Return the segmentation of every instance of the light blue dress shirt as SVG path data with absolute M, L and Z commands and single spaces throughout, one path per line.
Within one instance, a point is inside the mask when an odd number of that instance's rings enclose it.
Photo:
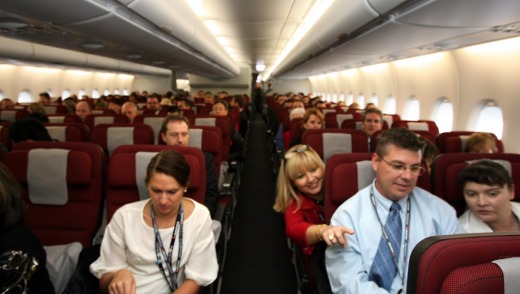
M 384 288 L 380 288 L 376 283 L 369 280 L 369 273 L 378 248 L 379 243 L 382 236 L 381 225 L 378 219 L 371 201 L 370 192 L 372 188 L 376 200 L 377 212 L 382 223 L 386 221 L 392 201 L 382 196 L 374 186 L 375 180 L 371 185 L 361 190 L 355 195 L 343 203 L 336 211 L 331 220 L 331 226 L 345 226 L 354 229 L 355 235 L 347 235 L 348 241 L 347 249 L 337 245 L 328 247 L 325 254 L 327 271 L 333 293 L 389 293 Z M 405 276 L 404 287 L 406 287 L 406 277 L 411 253 L 416 244 L 427 237 L 437 235 L 446 235 L 464 232 L 457 219 L 455 210 L 445 201 L 422 189 L 416 187 L 409 196 L 398 201 L 401 206 L 400 216 L 404 227 L 406 216 L 407 199 L 411 196 L 410 231 L 406 267 L 403 273 L 404 230 L 401 242 L 399 260 L 399 272 L 394 279 L 390 293 L 396 293 L 401 289 L 403 284 L 401 276 Z

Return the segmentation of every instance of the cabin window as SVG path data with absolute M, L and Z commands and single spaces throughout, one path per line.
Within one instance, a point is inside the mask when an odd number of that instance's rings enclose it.
M 404 114 L 403 116 L 405 120 L 419 120 L 420 114 L 420 107 L 418 99 L 414 96 L 411 96 L 408 100 L 405 107 Z
M 20 92 L 18 96 L 18 102 L 21 103 L 28 103 L 33 102 L 32 96 L 31 95 L 29 91 L 30 90 L 24 90 Z
M 114 91 L 114 95 L 120 95 L 120 92 L 118 88 L 117 87 Z
M 347 100 L 346 104 L 349 105 L 353 103 L 354 101 L 353 94 L 351 93 L 350 92 L 347 96 Z
M 345 99 L 345 96 L 343 92 L 342 91 L 339 97 L 339 101 L 343 101 L 344 103 Z
M 435 107 L 433 119 L 436 123 L 438 127 L 440 133 L 452 131 L 453 123 L 453 105 L 446 97 L 442 97 L 437 100 Z
M 107 87 L 104 91 L 104 94 L 102 94 L 106 96 L 110 95 L 110 91 Z
M 331 101 L 331 94 L 329 91 L 327 94 L 326 101 L 329 102 Z
M 368 102 L 373 103 L 377 106 L 375 107 L 378 107 L 378 98 L 376 94 L 373 94 L 370 98 Z
M 362 107 L 365 105 L 365 98 L 363 94 L 361 92 L 358 97 L 357 101 L 361 108 Z
M 482 102 L 478 110 L 477 116 L 476 120 L 475 131 L 482 132 L 490 132 L 496 135 L 498 139 L 502 139 L 503 125 L 503 116 L 502 111 L 495 101 L 491 100 L 487 100 Z
M 129 93 L 128 89 L 124 88 L 126 89 L 123 89 L 123 94 L 124 96 L 128 96 L 129 94 Z
M 60 96 L 64 99 L 65 99 L 71 96 L 70 94 L 70 90 L 69 89 L 65 89 L 62 93 L 62 96 Z
M 3 91 L 0 90 L 0 100 L 4 99 L 4 96 Z
M 46 92 L 50 97 L 53 97 L 53 91 L 50 89 L 46 89 L 45 93 Z
M 78 92 L 78 97 L 82 97 L 82 96 L 86 95 L 86 93 L 84 89 L 80 89 Z
M 332 101 L 335 103 L 338 101 L 338 96 L 336 92 L 333 93 Z
M 383 110 L 384 113 L 389 114 L 396 114 L 396 98 L 391 95 L 389 95 L 385 100 L 385 104 Z
M 93 90 L 92 93 L 92 98 L 96 98 L 94 99 L 100 98 L 100 94 L 98 89 L 97 88 Z

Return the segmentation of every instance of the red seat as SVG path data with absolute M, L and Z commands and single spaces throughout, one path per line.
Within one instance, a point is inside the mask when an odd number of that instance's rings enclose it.
M 303 133 L 302 142 L 311 146 L 319 155 L 325 161 L 334 154 L 341 153 L 365 153 L 369 151 L 368 144 L 368 139 L 365 133 L 359 130 L 337 129 L 314 129 L 310 130 L 307 130 Z
M 128 118 L 124 115 L 119 115 L 99 114 L 90 114 L 85 118 L 85 122 L 90 129 L 91 131 L 96 125 L 101 124 L 114 124 L 129 123 Z
M 55 245 L 78 241 L 85 247 L 90 247 L 96 232 L 100 225 L 104 182 L 103 175 L 104 160 L 102 151 L 97 145 L 86 142 L 22 142 L 14 146 L 12 151 L 7 154 L 4 161 L 22 187 L 22 196 L 26 206 L 25 222 L 35 233 L 40 239 L 44 245 Z
M 43 106 L 47 115 L 63 114 L 67 114 L 67 108 L 63 105 L 46 105 L 48 106 Z
M 495 263 L 491 263 L 492 261 L 505 258 L 520 257 L 520 235 L 511 233 L 489 233 L 487 234 L 474 234 L 428 237 L 417 244 L 412 252 L 408 270 L 407 289 L 406 293 L 425 294 L 456 294 L 469 293 L 473 294 L 488 293 L 504 293 L 504 281 L 502 272 Z
M 471 161 L 482 159 L 486 159 L 506 161 L 511 165 L 512 179 L 513 183 L 516 187 L 520 186 L 520 154 L 499 153 L 495 154 L 469 153 L 446 153 L 441 155 L 433 162 L 431 179 L 432 181 L 432 193 L 442 198 L 452 205 L 457 210 L 457 214 L 460 215 L 464 212 L 466 205 L 461 187 L 457 181 L 458 176 L 461 170 L 465 168 Z M 515 189 L 515 201 L 520 201 L 520 189 Z
M 160 136 L 160 130 L 163 122 L 166 116 L 167 115 L 156 115 L 142 114 L 144 115 L 139 115 L 135 117 L 134 122 L 136 124 L 144 124 L 148 125 L 153 129 L 154 133 L 154 144 L 158 144 Z
M 25 117 L 29 114 L 27 110 L 23 109 L 17 110 L 4 109 L 0 109 L 0 121 L 3 121 L 12 123 L 20 119 Z
M 9 128 L 11 124 L 12 123 L 6 122 L 0 122 L 0 143 L 4 145 L 7 150 L 10 150 L 11 146 L 11 141 L 9 135 Z
M 91 133 L 90 142 L 100 145 L 107 156 L 111 156 L 112 152 L 119 146 L 123 145 L 140 144 L 154 144 L 154 135 L 153 130 L 150 126 L 143 124 L 99 124 L 94 127 Z
M 468 136 L 469 136 L 475 132 L 469 131 L 453 131 L 451 132 L 447 132 L 439 134 L 436 139 L 436 143 L 441 153 L 458 152 L 464 152 L 464 147 Z M 495 134 L 489 133 L 495 140 L 496 145 L 499 153 L 504 153 L 504 146 L 502 141 L 497 138 Z
M 344 154 L 336 154 L 330 157 L 326 164 L 325 173 L 324 201 L 325 209 L 325 223 L 330 223 L 330 219 L 337 208 L 346 200 L 354 195 L 360 190 L 372 183 L 375 176 L 371 163 L 372 153 L 348 153 Z
M 330 112 L 325 115 L 325 127 L 328 128 L 340 128 L 340 127 L 345 120 L 350 120 L 361 121 L 361 115 L 356 113 L 344 113 Z
M 49 123 L 83 123 L 83 122 L 80 117 L 74 114 L 53 114 L 47 116 L 49 120 Z
M 432 135 L 436 137 L 439 133 L 438 127 L 437 126 L 435 122 L 430 120 L 419 120 L 415 121 L 407 120 L 399 120 L 401 121 L 396 121 L 392 123 L 391 127 L 393 128 L 400 127 L 406 128 L 413 131 L 419 130 L 420 131 L 427 131 L 431 133 Z
M 387 123 L 389 127 L 392 126 L 393 122 L 400 121 L 401 119 L 399 115 L 397 114 L 383 114 L 383 120 Z
M 53 139 L 62 142 L 88 142 L 88 129 L 86 125 L 82 123 L 45 123 L 45 127 Z
M 186 196 L 204 204 L 205 191 L 206 187 L 206 173 L 204 156 L 201 150 L 193 147 L 154 145 L 125 145 L 117 148 L 112 155 L 108 168 L 108 176 L 106 192 L 107 206 L 107 220 L 109 221 L 117 209 L 125 204 L 148 198 L 144 181 L 146 174 L 146 168 L 149 161 L 155 154 L 163 150 L 172 149 L 182 153 L 190 166 L 190 183 Z
M 208 115 L 206 116 L 198 115 L 189 123 L 193 126 L 214 126 L 218 127 L 221 131 L 222 135 L 222 147 L 223 145 L 222 154 L 222 160 L 227 161 L 229 156 L 229 153 L 231 145 L 231 122 L 228 117 L 220 116 L 212 116 Z

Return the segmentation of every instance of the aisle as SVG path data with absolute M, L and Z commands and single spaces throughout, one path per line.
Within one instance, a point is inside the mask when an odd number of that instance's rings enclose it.
M 275 196 L 275 178 L 272 172 L 272 164 L 267 145 L 266 126 L 258 114 L 251 124 L 251 131 L 243 170 L 242 179 L 228 250 L 227 258 L 224 269 L 221 294 L 266 293 L 282 294 L 297 293 L 296 277 L 291 262 L 291 253 L 287 246 L 285 235 L 282 215 L 274 212 L 272 208 Z

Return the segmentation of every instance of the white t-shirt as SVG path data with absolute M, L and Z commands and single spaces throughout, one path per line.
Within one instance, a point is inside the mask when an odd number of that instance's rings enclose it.
M 459 221 L 462 226 L 466 231 L 468 233 L 490 233 L 494 231 L 483 221 L 479 217 L 475 215 L 469 209 L 459 217 Z M 511 208 L 514 215 L 518 218 L 520 218 L 520 203 L 516 202 L 511 202 Z
M 128 204 L 118 209 L 106 228 L 102 243 L 100 256 L 90 267 L 91 272 L 99 279 L 106 273 L 126 268 L 132 272 L 136 283 L 137 293 L 171 293 L 168 285 L 156 262 L 155 239 L 154 229 L 145 223 L 143 217 L 143 210 L 150 199 Z M 195 207 L 191 215 L 184 219 L 182 256 L 178 278 L 178 287 L 186 279 L 194 280 L 198 285 L 205 286 L 210 284 L 217 278 L 218 268 L 215 247 L 215 243 L 211 227 L 211 218 L 208 210 L 204 206 L 189 198 L 184 198 L 193 202 Z M 173 227 L 165 229 L 159 229 L 166 252 L 168 252 L 172 237 Z M 172 260 L 174 271 L 178 255 L 179 237 L 173 247 Z M 168 272 L 165 265 L 166 274 Z

